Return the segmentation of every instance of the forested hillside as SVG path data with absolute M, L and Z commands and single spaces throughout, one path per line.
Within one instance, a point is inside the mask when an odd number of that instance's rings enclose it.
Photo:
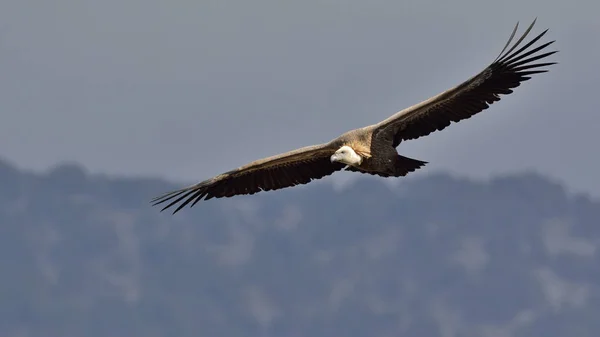
M 174 215 L 149 206 L 151 197 L 182 185 L 149 179 L 122 179 L 92 175 L 76 165 L 64 165 L 43 174 L 27 173 L 6 162 L 0 162 L 0 335 L 7 337 L 142 337 L 165 336 L 356 337 L 360 336 L 479 337 L 541 336 L 548 337 L 597 337 L 600 325 L 600 260 L 597 250 L 600 240 L 600 203 L 583 196 L 569 195 L 561 185 L 536 174 L 514 175 L 481 182 L 437 174 L 405 179 L 394 189 L 366 176 L 345 190 L 337 191 L 325 180 L 302 187 L 230 199 L 210 200 Z

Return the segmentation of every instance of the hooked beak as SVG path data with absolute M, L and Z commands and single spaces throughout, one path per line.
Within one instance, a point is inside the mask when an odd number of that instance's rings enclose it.
M 331 163 L 333 163 L 337 161 L 338 159 L 338 158 L 337 154 L 333 154 L 330 158 Z

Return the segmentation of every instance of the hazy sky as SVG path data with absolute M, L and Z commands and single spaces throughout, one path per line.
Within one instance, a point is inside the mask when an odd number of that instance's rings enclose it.
M 600 88 L 600 26 L 598 1 L 492 1 L 305 0 L 301 1 L 261 0 L 172 0 L 168 1 L 138 0 L 2 0 L 0 10 L 0 156 L 24 168 L 44 169 L 64 161 L 78 161 L 95 173 L 159 175 L 183 182 L 201 180 L 253 160 L 302 146 L 328 141 L 346 130 L 377 122 L 394 113 L 459 83 L 479 71 L 497 56 L 517 20 L 523 29 L 533 18 L 539 17 L 534 33 L 550 27 L 547 39 L 556 39 L 554 60 L 559 62 L 546 74 L 539 75 L 479 115 L 424 138 L 400 145 L 399 152 L 431 163 L 413 175 L 443 170 L 479 177 L 533 168 L 567 183 L 570 187 L 600 196 L 600 131 L 600 111 L 596 104 Z

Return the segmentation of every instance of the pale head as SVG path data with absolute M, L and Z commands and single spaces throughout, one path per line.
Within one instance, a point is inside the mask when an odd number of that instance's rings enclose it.
M 362 164 L 362 157 L 355 152 L 350 146 L 344 145 L 337 150 L 330 158 L 331 162 L 339 162 L 348 165 L 352 165 L 354 166 Z

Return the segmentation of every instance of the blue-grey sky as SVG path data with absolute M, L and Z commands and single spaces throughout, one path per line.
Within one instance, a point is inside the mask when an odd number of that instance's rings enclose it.
M 460 175 L 481 177 L 533 168 L 565 182 L 574 189 L 600 195 L 600 158 L 598 154 L 600 115 L 596 103 L 600 85 L 600 73 L 597 67 L 600 56 L 600 3 L 593 0 L 569 1 L 481 1 L 311 0 L 295 1 L 253 0 L 149 1 L 135 0 L 5 0 L 0 3 L 0 155 L 24 168 L 42 170 L 64 161 L 78 161 L 95 173 L 160 175 L 181 182 L 200 180 L 259 158 L 311 144 L 325 142 L 347 130 L 376 122 L 465 80 L 491 62 L 503 46 L 517 20 L 523 29 L 533 18 L 539 17 L 534 33 L 550 27 L 547 39 L 556 39 L 558 65 L 531 80 L 481 114 L 429 136 L 400 146 L 399 152 L 431 163 L 413 175 L 448 170 Z

